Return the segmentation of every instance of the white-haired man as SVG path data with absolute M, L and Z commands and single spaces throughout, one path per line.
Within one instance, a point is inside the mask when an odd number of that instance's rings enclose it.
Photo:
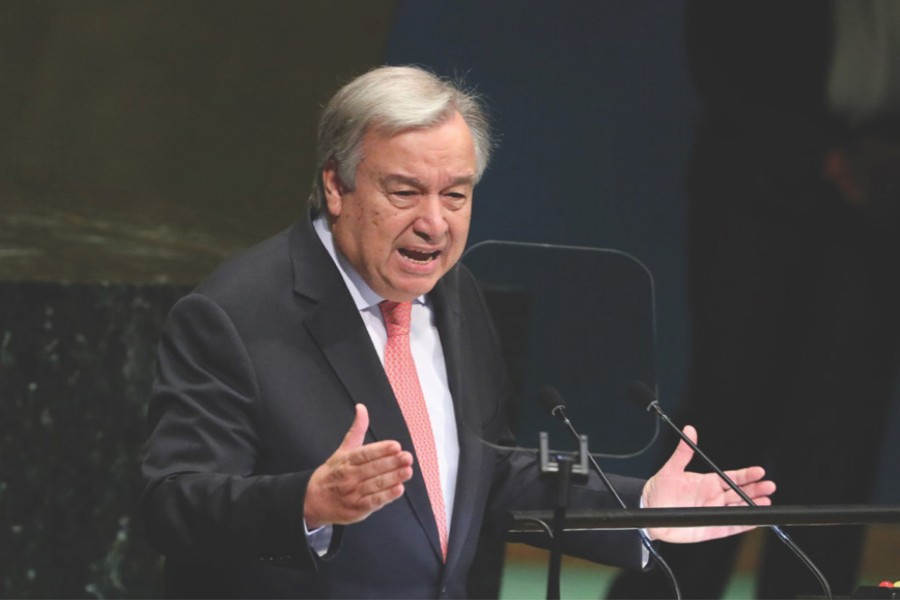
M 475 185 L 486 167 L 491 149 L 487 121 L 475 96 L 417 67 L 384 67 L 368 72 L 343 87 L 324 109 L 319 132 L 319 161 L 309 217 L 223 266 L 173 308 L 164 330 L 150 411 L 151 437 L 143 469 L 147 484 L 141 501 L 153 545 L 167 556 L 168 594 L 270 597 L 462 597 L 481 524 L 509 508 L 548 508 L 552 494 L 531 454 L 499 451 L 481 442 L 509 439 L 503 411 L 508 389 L 500 345 L 475 280 L 458 262 L 467 241 Z M 615 483 L 631 506 L 723 505 L 738 501 L 715 477 L 684 472 L 691 452 L 682 444 L 665 467 L 648 481 L 616 477 Z M 567 549 L 590 559 L 639 568 L 643 559 L 639 535 L 627 531 L 573 536 Z M 775 488 L 756 467 L 733 472 L 735 479 L 763 505 Z M 736 528 L 651 530 L 651 536 L 668 541 L 692 541 L 736 533 Z M 598 480 L 572 490 L 572 504 L 583 507 L 614 505 Z

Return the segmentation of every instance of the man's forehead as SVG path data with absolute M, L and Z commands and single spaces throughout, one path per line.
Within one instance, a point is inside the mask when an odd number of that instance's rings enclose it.
M 477 179 L 475 144 L 468 125 L 457 112 L 455 116 L 428 127 L 407 128 L 395 131 L 382 130 L 371 130 L 365 134 L 362 146 L 362 159 L 358 168 L 368 170 L 382 182 L 421 185 L 436 176 L 440 179 L 442 186 L 474 184 Z

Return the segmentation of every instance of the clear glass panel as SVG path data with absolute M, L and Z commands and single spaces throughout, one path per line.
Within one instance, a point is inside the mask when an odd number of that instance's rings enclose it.
M 630 456 L 642 452 L 652 441 L 656 428 L 655 419 L 626 399 L 627 384 L 638 379 L 656 390 L 654 285 L 650 271 L 634 257 L 616 250 L 491 241 L 472 246 L 462 260 L 480 282 L 500 333 L 515 392 L 510 416 L 519 447 L 537 448 L 540 430 L 548 432 L 550 447 L 555 450 L 574 450 L 577 446 L 571 433 L 538 403 L 539 390 L 548 385 L 556 388 L 567 403 L 567 414 L 579 432 L 588 436 L 590 451 L 596 455 Z

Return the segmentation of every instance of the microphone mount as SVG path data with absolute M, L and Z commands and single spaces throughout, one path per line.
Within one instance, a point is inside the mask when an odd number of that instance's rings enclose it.
M 588 438 L 584 435 L 579 436 L 579 448 L 577 452 L 554 451 L 549 449 L 549 435 L 542 430 L 539 434 L 539 451 L 541 472 L 545 474 L 555 474 L 560 472 L 560 464 L 563 460 L 571 463 L 571 475 L 578 479 L 586 479 L 590 472 L 588 462 L 589 453 L 588 448 Z
M 579 442 L 584 444 L 586 451 L 587 437 L 579 434 L 565 413 L 565 402 L 555 388 L 547 386 L 539 390 L 539 401 L 551 414 L 559 419 Z M 655 547 L 644 529 L 637 529 L 642 544 L 666 575 L 672 585 L 676 600 L 681 600 L 681 594 L 679 586 L 672 570 Z M 588 460 L 606 488 L 621 508 L 627 510 L 627 506 L 612 484 L 604 471 L 591 453 L 586 452 Z M 542 431 L 542 436 L 546 435 Z

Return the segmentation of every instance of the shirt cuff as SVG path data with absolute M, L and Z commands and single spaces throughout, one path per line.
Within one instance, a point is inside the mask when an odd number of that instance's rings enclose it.
M 308 528 L 304 519 L 303 523 L 304 531 L 308 545 L 316 554 L 320 558 L 326 555 L 331 543 L 333 535 L 333 526 L 329 524 L 316 528 L 311 531 Z
M 642 539 L 641 550 L 642 550 L 641 561 L 642 569 L 646 569 L 648 565 L 650 556 L 649 551 Z M 642 536 L 644 540 L 650 540 L 648 531 L 645 527 L 640 530 Z M 643 496 L 640 499 L 639 506 L 642 510 L 644 507 Z

